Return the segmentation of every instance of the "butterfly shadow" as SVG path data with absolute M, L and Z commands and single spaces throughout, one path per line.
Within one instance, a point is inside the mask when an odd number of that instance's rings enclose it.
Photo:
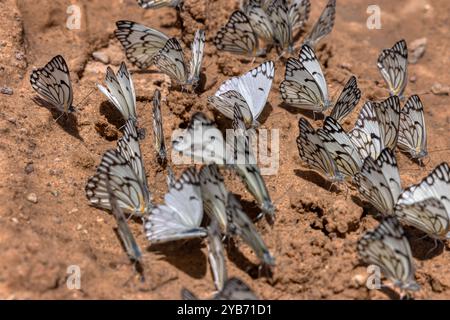
M 310 110 L 301 109 L 301 108 L 294 107 L 284 102 L 282 102 L 279 106 L 287 111 L 292 114 L 299 114 L 309 119 L 314 121 L 319 120 L 324 120 L 325 116 L 323 113 L 310 111 Z
M 141 282 L 144 282 L 145 280 L 144 271 L 144 267 L 141 261 L 137 260 L 135 260 L 132 258 L 128 256 L 127 250 L 125 246 L 118 230 L 118 228 L 114 228 L 114 233 L 116 236 L 118 240 L 123 251 L 124 252 L 127 254 L 129 260 L 133 265 L 135 271 L 139 276 L 141 280 Z
M 178 269 L 184 272 L 193 278 L 200 279 L 206 275 L 207 267 L 207 258 L 201 249 L 202 245 L 202 239 L 191 239 L 189 240 L 181 240 L 168 243 L 156 244 L 151 245 L 148 249 L 148 251 L 161 255 L 163 259 Z
M 339 190 L 335 183 L 333 183 L 326 179 L 316 172 L 312 170 L 308 170 L 296 169 L 294 171 L 295 175 L 303 179 L 313 183 L 322 188 L 330 192 L 338 192 Z
M 411 249 L 412 255 L 417 259 L 422 261 L 431 259 L 439 255 L 444 251 L 445 245 L 443 241 L 433 239 L 426 235 L 421 231 L 409 226 L 403 226 L 404 229 L 408 237 Z
M 108 101 L 103 101 L 100 105 L 100 106 L 99 110 L 101 115 L 105 116 L 108 122 L 109 123 L 115 126 L 118 130 L 125 125 L 125 122 L 119 110 L 115 107 Z
M 34 103 L 49 110 L 55 122 L 67 133 L 79 140 L 84 141 L 82 137 L 80 136 L 78 128 L 78 124 L 77 119 L 74 113 L 70 113 L 66 115 L 62 113 L 45 100 L 38 96 L 32 98 Z

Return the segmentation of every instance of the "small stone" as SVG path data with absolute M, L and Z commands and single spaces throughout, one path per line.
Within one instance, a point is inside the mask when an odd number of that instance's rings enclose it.
M 34 170 L 33 162 L 28 162 L 25 167 L 24 170 L 26 174 L 30 174 L 35 171 Z
M 356 288 L 358 288 L 364 285 L 367 279 L 367 277 L 361 274 L 356 274 L 356 275 L 352 277 L 351 282 L 352 286 Z
M 343 62 L 345 63 L 341 63 L 340 67 L 343 69 L 344 69 L 351 72 L 352 65 L 349 63 Z
M 436 95 L 449 95 L 450 89 L 448 86 L 443 86 L 442 84 L 438 83 L 434 83 L 431 88 L 431 92 Z
M 426 48 L 427 42 L 427 38 L 423 37 L 425 38 L 420 38 L 415 40 L 408 45 L 410 52 L 411 52 L 409 61 L 412 65 L 413 64 L 417 63 L 420 58 L 424 55 Z
M 16 52 L 15 55 L 16 59 L 20 61 L 23 60 L 24 56 L 25 56 L 23 52 Z
M 59 195 L 59 191 L 57 190 L 52 190 L 51 193 L 53 196 L 58 197 Z
M 443 291 L 444 289 L 440 281 L 434 278 L 432 278 L 430 282 L 432 290 L 432 291 L 437 292 L 439 293 Z
M 76 230 L 79 231 L 82 229 L 82 225 L 80 224 L 79 223 L 76 227 Z
M 26 198 L 29 201 L 33 203 L 37 203 L 38 201 L 37 195 L 34 193 L 29 193 Z
M 16 120 L 17 122 L 16 118 L 12 117 L 11 117 L 7 119 L 9 120 L 8 121 L 13 124 L 16 124 Z
M 95 220 L 99 223 L 103 223 L 104 221 L 104 219 L 102 218 L 98 218 Z
M 13 89 L 12 89 L 8 87 L 1 87 L 0 90 L 1 93 L 4 94 L 9 95 L 13 95 Z
M 19 223 L 18 219 L 14 217 L 11 219 L 12 222 L 17 224 L 18 223 Z
M 414 75 L 412 76 L 411 76 L 409 80 L 411 83 L 415 83 L 417 81 L 417 77 Z
M 69 213 L 70 214 L 72 214 L 78 212 L 78 208 L 74 208 L 70 210 Z
M 93 51 L 92 55 L 94 59 L 103 63 L 104 64 L 109 64 L 110 60 L 109 56 L 105 53 L 98 51 L 94 52 Z

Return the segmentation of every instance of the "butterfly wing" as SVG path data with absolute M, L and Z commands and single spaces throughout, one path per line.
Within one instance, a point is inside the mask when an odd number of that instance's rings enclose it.
M 200 78 L 201 67 L 203 58 L 205 42 L 205 34 L 204 30 L 197 29 L 194 39 L 191 46 L 191 56 L 189 76 L 188 83 L 193 84 L 197 84 Z
M 207 229 L 208 233 L 207 242 L 209 263 L 210 263 L 215 285 L 218 291 L 223 289 L 226 281 L 228 277 L 227 274 L 226 263 L 224 255 L 224 250 L 222 242 L 222 236 L 217 221 L 213 220 Z
M 427 138 L 425 122 L 423 110 L 423 106 L 418 95 L 412 95 L 407 101 L 400 114 L 400 119 L 398 139 L 398 146 L 401 150 L 410 154 L 413 159 L 420 159 L 424 157 L 428 154 L 427 149 Z
M 312 168 L 323 174 L 332 181 L 342 181 L 343 177 L 338 168 L 337 165 L 332 156 L 325 147 L 322 141 L 308 121 L 302 117 L 299 120 L 299 135 L 296 140 L 300 158 Z
M 311 31 L 305 39 L 304 43 L 309 45 L 314 48 L 321 39 L 332 31 L 334 25 L 336 8 L 336 0 L 329 0 L 326 6 L 322 12 L 318 20 L 313 27 Z
M 408 52 L 406 42 L 405 40 L 400 40 L 390 49 L 384 49 L 379 56 L 378 59 L 377 65 L 385 81 L 388 86 L 389 90 L 392 95 L 402 96 L 408 80 L 407 77 Z
M 258 40 L 246 15 L 240 11 L 234 11 L 226 25 L 219 30 L 214 39 L 213 42 L 218 49 L 235 53 L 254 56 L 258 47 Z
M 234 106 L 237 106 L 240 110 L 247 126 L 252 125 L 254 120 L 252 113 L 244 97 L 237 91 L 233 90 L 229 90 L 222 93 L 218 96 L 219 91 L 213 96 L 208 97 L 208 102 L 218 111 L 226 117 L 233 120 L 234 114 Z
M 345 86 L 333 108 L 330 116 L 336 120 L 341 124 L 346 116 L 350 114 L 358 103 L 361 97 L 361 92 L 357 85 L 356 77 L 352 76 L 348 81 Z
M 125 49 L 126 56 L 132 64 L 141 69 L 147 69 L 153 62 L 153 56 L 161 50 L 169 39 L 166 35 L 159 31 L 131 21 L 120 20 L 116 22 L 117 29 L 115 31 L 115 35 Z
M 142 8 L 147 9 L 157 9 L 163 7 L 177 7 L 181 5 L 182 0 L 138 0 L 138 3 Z
M 175 80 L 182 85 L 187 84 L 188 78 L 188 74 L 186 68 L 183 51 L 181 46 L 179 42 L 176 38 L 170 38 L 166 43 L 164 47 L 153 57 L 153 62 L 163 73 L 167 74 L 171 78 Z
M 396 96 L 392 96 L 379 103 L 374 103 L 374 110 L 376 114 L 378 120 L 380 131 L 380 136 L 383 140 L 383 145 L 393 150 L 394 150 L 397 144 L 398 134 L 399 130 L 400 114 L 400 99 Z
M 367 263 L 378 265 L 389 279 L 393 280 L 394 284 L 405 290 L 417 291 L 419 288 L 418 284 L 414 281 L 414 267 L 412 261 L 411 249 L 402 227 L 395 217 L 386 217 L 375 230 L 366 232 L 364 236 L 358 241 L 358 251 L 360 255 Z
M 289 20 L 292 30 L 294 30 L 303 27 L 304 23 L 308 20 L 310 12 L 310 1 L 308 0 L 292 0 L 289 9 Z
M 155 148 L 158 153 L 158 157 L 161 163 L 163 163 L 166 161 L 167 153 L 165 143 L 163 128 L 161 111 L 160 106 L 161 95 L 159 90 L 157 88 L 153 98 L 153 107 L 152 111 L 153 115 L 153 130 L 154 134 Z
M 269 17 L 266 13 L 264 9 L 258 4 L 252 3 L 244 8 L 245 14 L 248 18 L 253 29 L 255 33 L 265 41 L 269 43 L 273 42 L 274 35 L 274 31 Z
M 226 281 L 223 290 L 216 294 L 213 298 L 215 300 L 259 300 L 256 296 L 248 286 L 241 280 L 237 278 L 231 278 Z
M 43 68 L 33 70 L 30 76 L 30 83 L 33 88 L 44 100 L 52 105 L 59 111 L 67 114 L 74 111 L 72 104 L 73 102 L 73 94 L 68 67 L 64 59 L 61 55 L 57 55 L 50 60 Z
M 203 216 L 203 207 L 200 186 L 197 170 L 193 167 L 184 171 L 180 178 L 169 191 L 165 196 L 165 204 L 154 207 L 149 215 L 145 224 L 145 228 L 147 237 L 151 243 L 159 243 L 183 239 L 187 239 L 206 236 L 206 230 L 200 226 Z
M 275 41 L 280 48 L 284 50 L 287 49 L 291 52 L 293 51 L 292 44 L 292 29 L 290 24 L 289 15 L 289 10 L 288 5 L 286 0 L 273 0 L 267 9 L 268 15 L 270 18 L 273 28 L 273 33 Z

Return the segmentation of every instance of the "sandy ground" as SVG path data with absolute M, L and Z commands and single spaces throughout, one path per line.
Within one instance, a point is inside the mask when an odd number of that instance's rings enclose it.
M 210 41 L 238 4 L 231 1 L 209 1 L 208 17 L 204 1 L 187 0 L 178 24 L 175 9 L 143 10 L 133 0 L 113 1 L 77 1 L 82 13 L 81 30 L 66 29 L 67 8 L 73 1 L 47 1 L 0 0 L 0 87 L 12 88 L 13 94 L 0 94 L 0 253 L 0 298 L 15 299 L 95 298 L 130 299 L 179 299 L 181 287 L 186 287 L 203 297 L 209 297 L 214 290 L 205 244 L 200 241 L 179 242 L 150 247 L 138 222 L 130 221 L 131 228 L 144 252 L 144 283 L 127 258 L 114 229 L 116 223 L 110 214 L 89 206 L 84 193 L 86 179 L 92 175 L 104 151 L 115 146 L 122 120 L 96 89 L 79 108 L 79 112 L 68 120 L 55 122 L 55 114 L 31 101 L 35 95 L 28 81 L 32 68 L 42 66 L 58 53 L 64 56 L 70 67 L 76 105 L 104 78 L 106 65 L 93 59 L 91 54 L 97 50 L 107 55 L 114 70 L 125 57 L 117 40 L 112 36 L 116 20 L 128 18 L 182 39 L 185 46 L 189 46 L 196 28 L 205 28 L 208 39 L 203 69 L 206 79 L 198 93 L 184 93 L 169 90 L 170 79 L 151 68 L 148 72 L 134 72 L 133 77 L 138 98 L 138 110 L 141 125 L 147 128 L 148 137 L 142 144 L 149 184 L 156 202 L 160 203 L 166 191 L 165 172 L 157 165 L 151 130 L 151 99 L 155 88 L 159 88 L 166 99 L 162 106 L 166 138 L 169 142 L 171 131 L 186 123 L 195 111 L 203 111 L 212 117 L 206 105 L 207 96 L 213 94 L 221 82 L 231 76 L 241 74 L 264 60 L 258 57 L 253 65 L 248 60 L 217 51 Z M 366 274 L 366 266 L 358 260 L 355 244 L 364 231 L 378 224 L 370 207 L 362 204 L 353 188 L 348 191 L 329 191 L 329 184 L 300 162 L 295 141 L 299 114 L 281 107 L 278 86 L 284 74 L 284 59 L 276 62 L 276 73 L 262 127 L 280 130 L 280 167 L 277 175 L 266 176 L 266 183 L 277 208 L 277 219 L 272 230 L 263 220 L 257 226 L 278 261 L 272 279 L 258 275 L 257 260 L 245 245 L 228 250 L 227 263 L 229 275 L 243 278 L 262 299 L 385 299 L 397 296 L 389 291 L 370 291 L 360 285 Z M 405 38 L 409 44 L 417 38 L 427 37 L 427 50 L 418 63 L 409 66 L 410 79 L 405 95 L 420 93 L 425 107 L 429 139 L 430 160 L 422 169 L 403 154 L 397 153 L 404 186 L 418 181 L 442 161 L 449 159 L 450 151 L 432 151 L 449 148 L 450 108 L 448 95 L 426 94 L 434 84 L 450 85 L 448 32 L 450 4 L 445 0 L 380 1 L 382 30 L 370 30 L 366 28 L 367 8 L 371 1 L 339 1 L 334 31 L 320 43 L 318 51 L 332 95 L 335 99 L 348 78 L 355 74 L 362 92 L 362 99 L 356 110 L 346 121 L 346 129 L 351 127 L 363 102 L 368 99 L 381 100 L 389 95 L 375 65 L 380 49 L 392 46 L 398 39 Z M 450 299 L 450 256 L 448 242 L 427 255 L 434 243 L 413 230 L 407 229 L 417 267 L 416 278 L 422 289 L 415 297 L 421 299 Z M 230 175 L 226 177 L 231 189 L 241 195 L 247 212 L 256 212 L 255 202 L 238 179 Z M 69 290 L 66 285 L 68 265 L 78 265 L 81 270 L 81 290 Z M 307 31 L 317 18 L 326 1 L 313 1 Z M 271 52 L 266 59 L 277 59 L 276 52 Z M 183 169 L 177 166 L 175 170 L 178 175 Z

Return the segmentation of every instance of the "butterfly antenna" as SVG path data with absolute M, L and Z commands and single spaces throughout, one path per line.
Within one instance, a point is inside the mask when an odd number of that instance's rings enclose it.
M 66 112 L 62 112 L 54 121 L 55 123 L 59 121 L 58 120 L 64 115 L 68 115 L 67 114 Z
M 95 89 L 91 89 L 89 93 L 73 108 L 76 110 L 80 107 L 78 106 L 81 106 L 83 102 L 85 102 L 88 97 L 95 91 Z

